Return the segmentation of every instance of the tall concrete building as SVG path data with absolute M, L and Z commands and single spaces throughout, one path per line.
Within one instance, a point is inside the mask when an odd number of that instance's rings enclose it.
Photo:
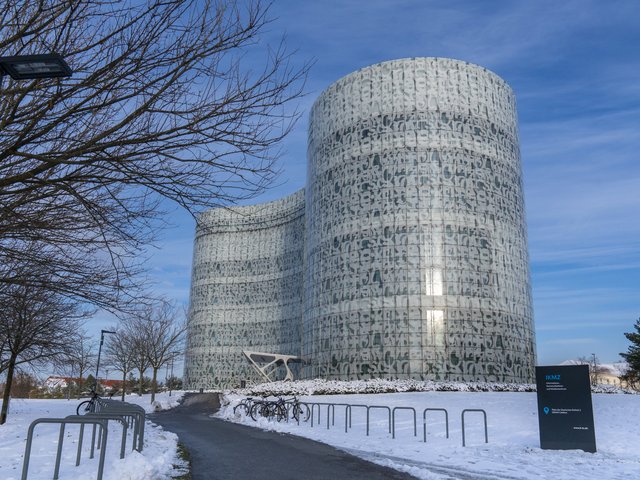
M 337 81 L 320 95 L 310 113 L 307 188 L 279 201 L 252 206 L 210 210 L 199 218 L 195 243 L 185 376 L 186 388 L 218 388 L 239 385 L 241 380 L 259 381 L 241 354 L 242 349 L 302 356 L 305 364 L 297 373 L 304 378 L 350 379 L 395 378 L 471 381 L 532 382 L 534 377 L 535 346 L 515 98 L 509 86 L 497 75 L 481 67 L 452 59 L 414 58 L 386 62 L 361 69 Z

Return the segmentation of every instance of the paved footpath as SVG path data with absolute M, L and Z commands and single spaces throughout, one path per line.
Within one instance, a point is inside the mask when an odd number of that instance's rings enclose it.
M 373 480 L 392 479 L 403 480 L 415 478 L 407 474 L 368 462 L 324 444 L 300 437 L 262 430 L 209 417 L 216 409 L 217 396 L 209 395 L 208 403 L 199 402 L 197 395 L 186 399 L 182 406 L 172 410 L 148 415 L 149 420 L 176 434 L 191 456 L 193 480 L 334 480 Z

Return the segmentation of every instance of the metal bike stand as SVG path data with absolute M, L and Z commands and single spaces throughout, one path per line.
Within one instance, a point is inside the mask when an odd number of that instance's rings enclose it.
M 370 414 L 370 410 L 379 409 L 383 409 L 387 410 L 388 414 L 388 429 L 390 434 L 391 432 L 391 411 L 390 407 L 386 406 L 377 406 L 373 405 L 367 407 L 366 426 L 366 434 L 368 437 L 370 428 L 369 427 Z
M 470 412 L 479 412 L 483 413 L 484 423 L 485 443 L 489 443 L 488 442 L 487 416 L 485 410 L 481 409 L 466 409 L 461 412 L 462 432 L 462 446 L 466 446 L 465 441 L 465 424 L 464 419 L 465 413 Z
M 411 407 L 408 407 L 398 406 L 393 408 L 392 413 L 392 438 L 396 439 L 395 438 L 395 414 L 397 410 L 409 410 L 413 412 L 414 434 L 414 436 L 417 436 L 417 429 L 416 412 L 415 408 Z
M 83 426 L 87 424 L 95 425 L 100 427 L 103 433 L 101 437 L 102 442 L 98 466 L 97 480 L 102 480 L 104 465 L 106 445 L 108 434 L 108 420 L 93 417 L 89 418 L 85 416 L 71 416 L 63 419 L 59 418 L 42 418 L 34 420 L 30 425 L 28 429 L 21 480 L 27 480 L 28 471 L 33 440 L 33 435 L 35 427 L 40 424 L 60 424 L 60 430 L 54 470 L 53 480 L 57 480 L 59 476 L 62 448 L 64 440 L 65 427 L 69 424 L 79 424 Z M 76 467 L 79 463 L 80 455 L 78 451 Z M 78 449 L 82 448 L 80 443 Z
M 446 434 L 446 438 L 449 438 L 449 430 L 448 413 L 446 409 L 442 408 L 426 408 L 423 412 L 423 429 L 424 441 L 426 444 L 426 434 L 427 436 L 426 429 L 426 413 L 429 411 L 440 411 L 444 412 L 445 416 Z
M 115 420 L 119 422 L 122 426 L 121 446 L 120 451 L 120 457 L 122 460 L 125 456 L 126 441 L 127 429 L 128 431 L 127 421 L 120 415 L 114 414 L 110 414 L 103 412 L 99 413 L 88 414 L 83 417 L 88 417 L 103 418 L 107 420 Z M 98 439 L 98 443 L 100 443 L 100 436 Z

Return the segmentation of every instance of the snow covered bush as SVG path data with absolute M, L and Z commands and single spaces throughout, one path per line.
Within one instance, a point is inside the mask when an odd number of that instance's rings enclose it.
M 536 384 L 473 382 L 442 382 L 411 380 L 389 380 L 379 379 L 346 381 L 314 379 L 312 380 L 301 380 L 290 382 L 277 382 L 260 384 L 242 389 L 232 390 L 228 392 L 246 396 L 324 395 L 347 394 L 355 394 L 409 392 L 447 391 L 476 392 L 536 392 Z M 599 385 L 592 387 L 592 393 L 635 393 L 618 387 L 605 385 Z

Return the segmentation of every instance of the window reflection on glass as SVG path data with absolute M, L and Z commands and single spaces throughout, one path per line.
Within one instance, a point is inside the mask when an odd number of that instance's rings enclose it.
M 439 296 L 443 295 L 443 286 L 442 269 L 427 269 L 426 274 L 426 295 L 433 296 Z
M 439 346 L 443 347 L 445 344 L 444 310 L 425 310 L 423 317 L 423 347 L 428 346 Z

